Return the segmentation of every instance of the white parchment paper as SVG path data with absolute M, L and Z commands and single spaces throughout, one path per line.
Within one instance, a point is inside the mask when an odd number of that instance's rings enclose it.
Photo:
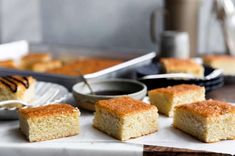
M 44 155 L 44 156 L 48 155 L 65 156 L 67 155 L 72 156 L 82 156 L 86 155 L 87 156 L 91 155 L 102 156 L 118 156 L 122 155 L 129 156 L 143 156 L 143 145 L 139 144 L 124 143 L 114 139 L 99 131 L 95 129 L 91 126 L 92 121 L 93 117 L 91 112 L 82 112 L 82 115 L 80 119 L 81 123 L 81 133 L 78 135 L 59 139 L 51 140 L 40 142 L 29 143 L 26 139 L 21 133 L 19 129 L 19 125 L 18 120 L 14 121 L 0 121 L 0 156 L 39 156 Z
M 172 125 L 173 119 L 160 115 L 159 120 L 160 126 L 160 130 L 157 132 L 150 135 L 135 139 L 130 140 L 127 142 L 131 143 L 162 146 L 171 147 L 182 148 L 198 150 L 203 150 L 217 152 L 224 153 L 235 154 L 235 140 L 223 141 L 215 143 L 204 143 L 199 141 L 193 137 L 179 130 L 174 128 Z
M 82 111 L 81 122 L 81 132 L 79 135 L 70 137 L 52 140 L 41 142 L 33 143 L 29 143 L 21 133 L 19 129 L 18 121 L 0 121 L 0 156 L 4 152 L 9 154 L 9 152 L 14 156 L 14 151 L 16 152 L 15 155 L 22 155 L 15 151 L 21 151 L 23 155 L 32 155 L 36 156 L 36 153 L 41 154 L 46 151 L 53 153 L 55 149 L 63 152 L 57 155 L 67 155 L 63 151 L 67 151 L 70 155 L 76 154 L 76 152 L 83 154 L 97 154 L 96 151 L 102 155 L 113 153 L 112 155 L 118 154 L 117 155 L 125 153 L 125 155 L 142 155 L 143 148 L 143 144 L 150 145 L 184 148 L 190 149 L 201 150 L 226 153 L 235 154 L 235 141 L 232 140 L 228 141 L 223 141 L 215 143 L 203 143 L 192 137 L 172 127 L 172 118 L 165 117 L 161 115 L 159 116 L 160 129 L 158 132 L 145 136 L 124 142 L 119 141 L 103 133 L 92 127 L 93 114 L 89 112 Z

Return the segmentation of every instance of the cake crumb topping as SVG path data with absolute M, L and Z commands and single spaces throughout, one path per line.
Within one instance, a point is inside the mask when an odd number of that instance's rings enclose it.
M 25 115 L 26 118 L 33 117 L 39 117 L 52 115 L 61 114 L 68 114 L 73 113 L 79 110 L 77 109 L 72 106 L 68 104 L 48 104 L 50 105 L 36 107 L 28 108 L 22 108 L 18 111 L 24 115 Z
M 223 115 L 229 113 L 235 113 L 235 106 L 232 105 L 228 103 L 222 101 L 212 100 L 204 100 L 206 101 L 197 102 L 190 104 L 186 104 L 178 106 L 177 105 L 177 109 L 182 109 L 187 110 L 205 117 L 210 117 Z
M 107 100 L 101 100 L 96 103 L 96 106 L 99 107 L 106 109 L 109 112 L 113 114 L 115 114 L 119 116 L 123 116 L 134 113 L 141 112 L 152 109 L 157 109 L 155 106 L 147 104 L 141 101 L 133 99 L 129 97 L 125 96 L 121 97 Z

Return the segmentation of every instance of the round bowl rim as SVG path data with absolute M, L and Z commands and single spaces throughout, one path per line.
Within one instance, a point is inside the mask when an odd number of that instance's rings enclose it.
M 108 83 L 113 82 L 123 82 L 130 83 L 141 86 L 142 87 L 139 91 L 128 94 L 118 95 L 95 95 L 79 92 L 77 89 L 76 91 L 76 87 L 82 84 L 85 84 L 85 82 L 79 82 L 75 84 L 72 88 L 73 95 L 74 94 L 78 94 L 89 97 L 94 98 L 110 98 L 124 96 L 134 96 L 139 94 L 143 92 L 147 92 L 147 86 L 143 83 L 136 80 L 128 79 L 116 78 L 114 79 L 107 79 L 109 80 L 105 79 L 95 80 L 91 82 L 90 83 L 90 84 L 101 83 L 110 82 Z

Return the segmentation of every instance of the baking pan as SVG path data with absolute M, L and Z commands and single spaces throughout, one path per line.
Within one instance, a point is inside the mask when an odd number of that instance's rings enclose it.
M 146 53 L 138 51 L 138 52 L 123 51 L 119 50 L 114 51 L 108 50 L 101 50 L 85 48 L 81 48 L 65 46 L 35 45 L 30 45 L 30 51 L 44 51 L 46 52 L 51 51 L 54 58 L 62 58 L 68 60 L 72 58 L 87 57 L 92 57 L 113 58 L 117 59 L 124 60 L 124 62 L 114 66 L 89 74 L 84 75 L 85 78 L 91 81 L 94 79 L 115 78 L 119 77 L 120 78 L 130 78 L 133 76 L 131 71 L 132 71 L 138 67 L 149 64 L 156 55 L 155 52 Z M 41 73 L 29 71 L 19 70 L 12 69 L 0 68 L 0 76 L 11 75 L 15 74 L 20 75 L 26 75 L 24 76 L 30 75 L 36 78 L 37 80 L 42 81 L 51 82 L 60 84 L 64 86 L 71 91 L 73 85 L 79 82 L 83 81 L 82 76 L 70 76 L 54 74 L 46 73 Z

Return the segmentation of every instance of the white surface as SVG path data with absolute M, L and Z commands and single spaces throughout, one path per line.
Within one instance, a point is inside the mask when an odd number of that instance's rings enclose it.
M 54 155 L 58 156 L 63 155 L 97 155 L 95 156 L 103 155 L 101 156 L 110 155 L 114 156 L 117 155 L 126 155 L 124 156 L 133 155 L 142 155 L 143 149 L 143 144 L 161 146 L 192 149 L 197 150 L 204 150 L 208 151 L 235 154 L 235 140 L 225 141 L 214 143 L 206 144 L 208 143 L 203 143 L 192 137 L 172 127 L 172 118 L 165 117 L 161 115 L 159 119 L 160 127 L 159 131 L 150 135 L 130 140 L 125 143 L 119 141 L 114 139 L 92 127 L 93 113 L 81 111 L 82 114 L 80 119 L 81 125 L 81 132 L 79 135 L 70 137 L 47 141 L 34 143 L 29 143 L 21 133 L 20 134 L 19 128 L 18 121 L 0 121 L 0 156 L 4 155 L 5 156 L 12 155 L 10 156 L 19 155 Z
M 121 155 L 130 156 L 138 156 L 142 155 L 143 151 L 143 146 L 141 145 L 122 143 L 102 133 L 95 129 L 91 126 L 92 118 L 93 118 L 91 113 L 82 112 L 81 123 L 81 132 L 79 135 L 70 137 L 53 140 L 35 143 L 29 143 L 21 133 L 20 134 L 19 128 L 18 121 L 0 121 L 0 156 L 33 156 L 49 155 L 64 156 L 68 155 L 71 156 L 77 156 L 82 155 L 80 156 L 88 155 L 103 156 L 108 155 L 117 156 Z
M 3 44 L 0 45 L 0 60 L 4 60 L 11 59 L 18 61 L 19 58 L 25 55 L 29 52 L 29 45 L 27 41 L 16 41 L 18 42 L 14 42 Z

